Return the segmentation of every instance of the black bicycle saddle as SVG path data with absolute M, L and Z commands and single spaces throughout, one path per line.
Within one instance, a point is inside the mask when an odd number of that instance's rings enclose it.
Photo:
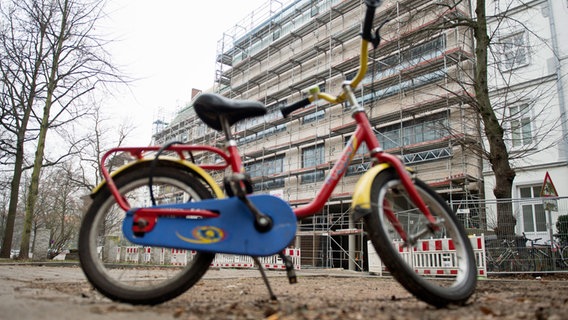
M 196 99 L 193 106 L 196 113 L 201 120 L 210 127 L 215 130 L 220 131 L 222 130 L 222 123 L 220 117 L 224 116 L 228 121 L 231 126 L 237 122 L 244 119 L 265 115 L 267 113 L 267 109 L 265 105 L 257 101 L 239 100 L 235 100 L 229 99 L 217 94 L 207 93 L 201 93 Z

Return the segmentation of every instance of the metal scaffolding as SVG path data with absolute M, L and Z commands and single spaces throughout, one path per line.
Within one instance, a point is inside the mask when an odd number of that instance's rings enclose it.
M 222 35 L 218 43 L 215 91 L 229 98 L 258 100 L 265 103 L 269 110 L 267 116 L 238 123 L 234 129 L 245 164 L 254 180 L 256 191 L 277 194 L 296 206 L 304 204 L 314 197 L 319 186 L 354 129 L 354 123 L 344 106 L 317 102 L 283 120 L 278 108 L 302 98 L 306 89 L 314 85 L 329 93 L 338 93 L 343 80 L 353 76 L 358 67 L 360 25 L 364 11 L 364 1 L 360 0 L 270 0 Z M 467 144 L 479 144 L 480 140 L 474 117 L 467 103 L 470 93 L 466 83 L 472 68 L 473 41 L 470 32 L 458 26 L 446 29 L 437 28 L 452 16 L 469 14 L 469 0 L 453 7 L 445 6 L 450 0 L 401 0 L 386 2 L 377 12 L 376 25 L 389 18 L 382 31 L 383 41 L 378 50 L 370 52 L 369 72 L 357 94 L 357 98 L 366 109 L 380 141 L 386 151 L 400 155 L 407 165 L 416 171 L 419 178 L 431 185 L 458 209 L 462 200 L 477 199 L 481 190 L 481 159 L 468 149 Z M 323 212 L 300 222 L 296 245 L 302 249 L 302 265 L 318 267 L 340 267 L 352 269 L 366 269 L 366 235 L 361 223 L 351 221 L 349 212 L 351 191 L 358 177 L 372 165 L 369 156 L 363 150 L 356 156 Z M 216 144 L 218 136 L 198 122 L 189 110 L 183 124 L 188 128 L 187 141 Z

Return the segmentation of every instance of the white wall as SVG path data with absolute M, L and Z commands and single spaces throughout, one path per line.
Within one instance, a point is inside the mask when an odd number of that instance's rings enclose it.
M 517 158 L 511 161 L 517 174 L 514 181 L 513 198 L 519 198 L 519 186 L 542 185 L 547 171 L 550 175 L 560 196 L 568 196 L 568 169 L 567 165 L 568 151 L 563 138 L 566 134 L 566 125 L 561 124 L 565 119 L 565 101 L 568 79 L 562 79 L 558 82 L 558 62 L 561 62 L 561 73 L 565 76 L 568 71 L 566 63 L 568 51 L 568 0 L 540 0 L 530 1 L 508 0 L 488 1 L 488 16 L 495 13 L 495 9 L 506 10 L 512 19 L 504 21 L 493 19 L 489 30 L 495 35 L 494 43 L 498 43 L 501 38 L 527 28 L 529 57 L 528 64 L 509 71 L 493 69 L 491 84 L 494 90 L 492 101 L 496 109 L 509 106 L 511 101 L 529 101 L 535 104 L 530 114 L 533 119 L 532 131 L 536 138 L 528 149 L 510 149 L 511 156 Z M 485 194 L 487 199 L 495 199 L 492 191 L 495 183 L 494 176 L 487 162 L 484 169 Z M 498 91 L 507 84 L 515 89 L 511 91 Z M 495 61 L 497 67 L 503 67 L 498 54 Z M 517 222 L 518 233 L 522 233 L 522 222 Z M 552 5 L 551 11 L 548 5 Z

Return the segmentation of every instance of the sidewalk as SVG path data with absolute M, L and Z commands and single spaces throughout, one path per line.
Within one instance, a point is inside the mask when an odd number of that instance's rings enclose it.
M 18 261 L 7 259 L 0 259 L 0 277 L 14 278 L 15 275 L 10 276 L 10 270 L 21 269 L 28 270 L 31 272 L 20 273 L 16 276 L 18 280 L 30 280 L 34 278 L 41 277 L 47 279 L 55 278 L 54 279 L 75 281 L 82 280 L 86 281 L 78 262 L 70 261 L 48 261 L 42 262 L 22 261 Z M 309 269 L 295 270 L 297 277 L 309 276 L 330 277 L 377 277 L 366 272 L 349 271 L 344 269 L 336 268 L 327 269 L 325 268 L 311 268 Z M 250 269 L 235 269 L 211 267 L 206 273 L 203 278 L 208 279 L 250 278 L 261 277 L 260 271 L 256 268 Z M 277 270 L 265 270 L 268 277 L 286 277 L 286 272 Z

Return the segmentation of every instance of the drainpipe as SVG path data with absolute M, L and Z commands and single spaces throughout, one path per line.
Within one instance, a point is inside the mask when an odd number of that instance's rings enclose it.
M 553 4 L 553 0 L 548 0 L 549 19 L 551 32 L 551 38 L 556 70 L 557 80 L 557 87 L 560 115 L 561 117 L 563 138 L 560 147 L 561 160 L 568 162 L 568 128 L 566 111 L 565 98 L 563 87 L 563 79 L 562 75 L 560 51 L 559 50 L 556 25 L 554 17 Z

